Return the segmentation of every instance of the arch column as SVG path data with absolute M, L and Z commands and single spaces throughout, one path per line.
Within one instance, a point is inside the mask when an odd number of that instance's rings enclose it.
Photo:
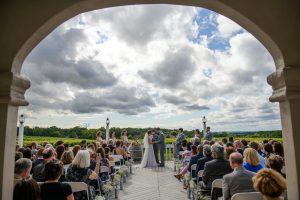
M 30 81 L 18 75 L 16 75 L 11 72 L 0 72 L 0 128 L 1 126 L 0 133 L 0 193 L 0 199 L 5 199 L 10 200 L 13 196 L 14 162 L 15 153 L 16 137 L 17 128 L 18 110 L 18 106 L 25 106 L 29 103 L 25 100 L 24 95 L 26 91 L 30 86 Z
M 288 199 L 299 199 L 300 183 L 300 154 L 296 152 L 300 152 L 300 144 L 299 146 L 300 138 L 300 66 L 286 67 L 273 73 L 269 75 L 267 81 L 271 85 L 273 89 L 273 93 L 269 100 L 272 102 L 279 102 L 280 106 L 281 123 L 282 125 L 283 137 L 286 171 L 288 187 Z

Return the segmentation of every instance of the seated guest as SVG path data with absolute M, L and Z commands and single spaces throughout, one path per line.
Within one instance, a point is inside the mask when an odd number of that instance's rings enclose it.
M 66 175 L 66 173 L 68 168 L 72 162 L 74 158 L 73 153 L 72 151 L 66 151 L 62 154 L 61 158 L 61 162 L 62 161 L 65 172 Z
M 16 152 L 15 155 L 15 161 L 20 160 L 18 159 L 23 158 L 23 154 L 20 152 Z
M 56 159 L 55 158 L 55 152 L 53 148 L 46 148 L 48 149 L 44 149 L 43 154 L 43 162 L 33 168 L 33 173 L 32 177 L 38 182 L 44 182 L 45 180 L 44 173 L 44 167 L 47 161 Z
M 211 161 L 213 159 L 211 153 L 212 155 L 211 150 L 211 149 L 210 145 L 204 145 L 203 148 L 203 156 L 205 157 L 203 157 L 199 159 L 198 158 L 196 170 L 196 176 L 200 170 L 204 170 L 204 166 L 206 162 Z
M 234 138 L 233 137 L 229 137 L 229 143 L 234 144 Z
M 99 168 L 100 157 L 98 154 L 96 157 L 96 166 L 94 171 L 93 172 L 90 168 L 89 170 L 90 164 L 90 155 L 88 151 L 86 150 L 80 150 L 76 155 L 72 163 L 69 167 L 67 171 L 66 177 L 67 181 L 74 182 L 84 182 L 88 184 L 93 180 L 98 180 Z M 74 193 L 75 200 L 83 200 L 87 199 L 86 194 L 83 192 L 78 192 Z
M 265 158 L 268 159 L 268 158 L 272 153 L 273 155 L 273 146 L 271 144 L 267 143 L 264 145 L 264 150 Z
M 188 166 L 188 171 L 191 172 L 191 167 L 194 163 L 195 164 L 197 165 L 197 161 L 202 158 L 204 157 L 203 152 L 203 145 L 198 145 L 197 150 L 197 154 L 191 157 L 191 159 Z M 192 176 L 192 178 L 195 178 L 197 176 L 195 172 L 196 171 L 193 171 Z
M 72 189 L 70 185 L 66 183 L 61 183 L 58 181 L 64 170 L 62 162 L 57 160 L 51 160 L 45 164 L 45 171 L 44 169 L 45 175 L 45 183 L 44 183 L 40 186 L 41 192 L 41 199 L 44 200 L 74 200 L 74 195 L 73 197 Z
M 259 151 L 259 143 L 255 142 L 250 142 L 249 147 L 252 148 L 257 151 L 259 157 L 260 163 L 264 169 L 265 165 L 266 167 L 266 163 L 264 157 L 260 155 L 258 151 Z
M 100 162 L 100 167 L 103 166 L 108 168 L 108 172 L 101 172 L 101 169 L 100 172 L 100 176 L 99 176 L 103 182 L 104 181 L 107 180 L 109 177 L 110 171 L 110 167 L 109 160 L 106 158 L 104 150 L 101 146 L 98 150 L 97 148 L 96 154 L 97 153 L 101 155 Z
M 218 144 L 214 144 L 211 148 L 212 152 L 212 156 L 214 159 L 205 163 L 204 168 L 202 179 L 203 183 L 203 188 L 206 189 L 210 190 L 212 185 L 212 182 L 216 179 L 224 178 L 223 177 L 224 175 L 232 172 L 232 169 L 230 165 L 229 161 L 224 158 L 224 148 Z
M 282 173 L 282 169 L 284 165 L 284 161 L 282 157 L 278 155 L 272 154 L 267 160 L 267 166 L 272 169 L 276 171 L 281 174 L 284 178 L 286 177 L 284 173 Z
M 32 152 L 30 148 L 25 148 L 27 149 L 24 149 L 22 153 L 23 153 L 23 158 L 27 158 L 31 160 L 32 158 Z
M 282 177 L 283 176 L 274 170 L 265 168 L 265 169 L 260 170 L 253 178 L 253 186 L 256 191 L 261 192 L 264 197 L 265 200 L 282 200 L 284 199 L 283 194 L 287 188 L 286 180 Z
M 13 200 L 40 200 L 40 188 L 36 181 L 35 180 L 31 178 L 26 178 L 28 179 L 24 179 L 16 183 L 13 193 Z
M 248 170 L 256 173 L 258 171 L 263 168 L 261 164 L 260 165 L 259 155 L 257 151 L 251 148 L 246 148 L 244 151 L 244 162 L 243 166 Z
M 127 159 L 127 155 L 126 151 L 122 148 L 121 143 L 121 141 L 117 141 L 116 143 L 116 147 L 115 151 L 117 155 L 122 155 L 125 160 Z
M 56 157 L 59 161 L 60 160 L 63 153 L 64 153 L 65 149 L 64 145 L 60 145 L 56 147 L 56 155 L 57 153 Z
M 26 158 L 21 158 L 15 162 L 14 177 L 14 185 L 15 185 L 20 181 L 29 177 L 30 176 L 30 172 L 32 167 L 32 163 L 30 159 Z
M 86 150 L 87 146 L 87 144 L 86 140 L 82 140 L 80 144 L 81 148 L 81 150 Z
M 231 167 L 234 171 L 231 173 L 223 176 L 223 184 L 222 182 L 223 188 L 223 200 L 230 200 L 233 195 L 237 193 L 246 192 L 252 192 L 254 191 L 253 186 L 252 177 L 256 174 L 247 170 L 243 167 L 243 156 L 239 153 L 232 153 L 229 158 L 230 165 Z
M 114 152 L 115 148 L 114 146 L 114 142 L 111 138 L 108 142 L 107 148 L 108 147 L 109 147 L 111 152 Z M 106 147 L 101 146 L 104 148 Z
M 244 147 L 243 143 L 239 140 L 238 140 L 234 142 L 234 147 L 236 151 L 243 155 Z
M 105 147 L 104 149 L 105 153 L 105 157 L 110 161 L 114 161 L 114 159 L 115 158 L 111 157 L 110 152 L 111 154 L 111 151 L 109 147 Z
M 230 146 L 226 146 L 226 152 L 225 157 L 228 161 L 230 156 L 230 155 L 235 152 L 236 152 L 234 148 Z
M 282 143 L 276 142 L 275 141 L 273 145 L 274 153 L 275 154 L 281 156 L 283 158 L 284 158 L 284 154 L 283 147 Z
M 77 153 L 81 148 L 81 146 L 79 145 L 75 145 L 72 150 L 73 154 L 74 158 L 75 157 Z
M 43 154 L 44 148 L 42 148 L 38 150 L 36 158 L 37 156 L 37 159 L 36 160 L 32 162 L 32 169 L 36 166 L 42 163 L 44 159 L 43 158 Z

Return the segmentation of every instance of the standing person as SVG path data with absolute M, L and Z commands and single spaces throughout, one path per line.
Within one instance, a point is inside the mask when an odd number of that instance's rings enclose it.
M 153 139 L 152 140 L 153 144 L 153 148 L 156 162 L 157 162 L 158 165 L 159 163 L 158 155 L 159 147 L 158 143 L 157 143 L 159 139 L 158 134 L 159 133 L 154 130 L 152 130 Z
M 209 141 L 211 141 L 213 137 L 214 133 L 213 135 L 213 132 L 211 132 L 211 128 L 208 126 L 206 130 L 206 135 L 205 139 Z
M 157 163 L 155 159 L 153 147 L 153 145 L 152 138 L 153 140 L 152 131 L 150 130 L 148 130 L 144 137 L 144 139 L 143 141 L 145 149 L 143 157 L 141 164 L 141 167 L 144 168 L 151 167 L 149 168 L 157 167 Z
M 128 147 L 129 141 L 127 135 L 127 130 L 123 129 L 125 130 L 122 130 L 121 135 L 121 140 L 126 147 Z
M 163 132 L 163 131 L 160 130 L 160 128 L 157 128 L 158 136 L 158 140 L 157 142 L 160 154 L 160 165 L 158 166 L 163 167 L 165 166 L 164 159 L 164 154 L 166 145 L 165 144 L 165 136 Z
M 183 128 L 179 128 L 178 133 L 178 135 L 175 142 L 175 152 L 174 150 L 175 154 L 175 157 L 178 157 L 178 153 L 180 150 L 182 146 L 182 142 L 185 138 L 185 136 L 183 132 Z

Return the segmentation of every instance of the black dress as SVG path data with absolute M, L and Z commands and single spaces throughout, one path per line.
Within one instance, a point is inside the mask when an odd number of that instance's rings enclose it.
M 41 200 L 67 200 L 67 197 L 72 194 L 72 190 L 70 185 L 66 183 L 56 182 L 52 183 L 44 183 L 40 186 L 41 190 Z

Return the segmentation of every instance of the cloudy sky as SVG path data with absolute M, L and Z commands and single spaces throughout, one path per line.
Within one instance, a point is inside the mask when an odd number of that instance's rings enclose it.
M 158 5 L 140 5 L 136 6 L 109 8 L 81 14 L 67 21 L 58 27 L 51 33 L 32 51 L 23 64 L 22 74 L 30 79 L 32 84 L 26 95 L 31 105 L 21 108 L 26 117 L 26 124 L 32 126 L 48 126 L 71 127 L 80 125 L 92 128 L 104 126 L 106 117 L 110 118 L 111 126 L 124 127 L 155 127 L 195 129 L 202 127 L 201 118 L 206 115 L 209 125 L 216 131 L 245 130 L 270 130 L 281 129 L 278 104 L 269 102 L 268 98 L 271 94 L 271 87 L 267 85 L 266 78 L 275 68 L 272 58 L 262 44 L 243 28 L 227 18 L 206 9 L 180 6 Z

